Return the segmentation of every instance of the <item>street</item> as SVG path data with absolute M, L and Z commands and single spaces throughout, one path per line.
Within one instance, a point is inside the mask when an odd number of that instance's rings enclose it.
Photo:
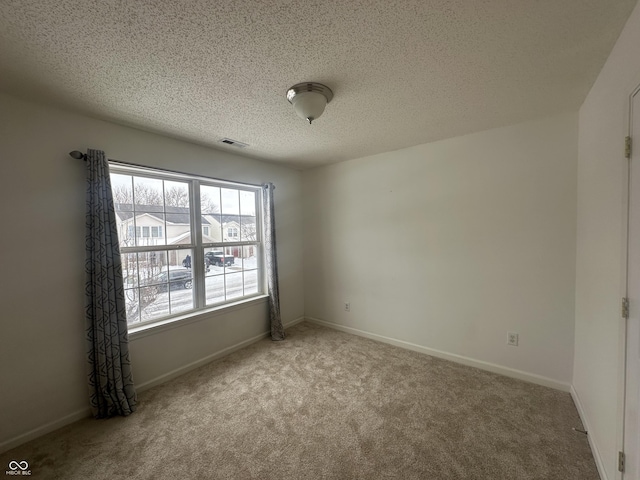
M 134 324 L 191 310 L 194 306 L 194 288 L 184 288 L 182 284 L 174 284 L 169 291 L 160 291 L 155 287 L 146 287 L 125 289 L 125 298 L 127 309 L 128 324 Z M 229 267 L 210 266 L 205 278 L 205 296 L 207 306 L 213 306 L 237 298 L 258 294 L 258 271 L 255 267 L 255 258 L 253 259 L 245 259 L 245 269 L 240 265 L 233 265 Z M 141 296 L 143 300 L 142 319 L 138 314 L 138 304 Z

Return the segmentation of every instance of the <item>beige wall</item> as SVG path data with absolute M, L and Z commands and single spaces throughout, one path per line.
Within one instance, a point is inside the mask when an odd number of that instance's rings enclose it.
M 621 446 L 619 390 L 621 386 L 621 367 L 623 322 L 620 316 L 620 302 L 625 293 L 624 269 L 626 197 L 626 161 L 623 155 L 624 138 L 628 131 L 629 94 L 640 81 L 640 58 L 637 53 L 640 42 L 640 7 L 636 6 L 618 41 L 579 113 L 579 141 L 578 186 L 575 356 L 573 383 L 576 395 L 588 425 L 589 435 L 603 478 L 617 479 L 617 452 Z
M 276 201 L 282 316 L 286 323 L 304 315 L 303 302 L 301 180 L 300 172 L 243 158 L 164 137 L 0 95 L 0 213 L 5 229 L 0 236 L 1 266 L 0 310 L 2 329 L 0 342 L 0 446 L 34 430 L 41 432 L 87 411 L 88 401 L 85 373 L 84 315 L 84 163 L 68 156 L 70 150 L 103 149 L 110 158 L 231 180 L 254 183 L 270 181 L 276 185 Z M 266 332 L 268 320 L 265 302 L 132 340 L 131 351 L 134 378 L 137 384 L 147 383 L 224 349 Z
M 572 375 L 574 318 L 577 115 L 567 114 L 346 162 L 304 173 L 305 207 L 305 316 L 434 351 L 459 356 L 458 360 L 569 390 Z M 520 347 L 506 346 L 507 331 L 519 332 Z M 351 312 L 344 311 L 343 302 L 351 301 Z

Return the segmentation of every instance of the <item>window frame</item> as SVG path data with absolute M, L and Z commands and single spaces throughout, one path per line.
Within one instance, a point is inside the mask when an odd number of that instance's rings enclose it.
M 161 180 L 186 182 L 189 190 L 189 206 L 191 242 L 187 244 L 170 245 L 166 243 L 167 235 L 166 224 L 163 230 L 164 245 L 138 245 L 138 237 L 134 237 L 133 246 L 119 246 L 121 255 L 152 252 L 190 251 L 192 256 L 191 268 L 193 308 L 175 313 L 133 323 L 128 323 L 128 332 L 133 333 L 179 321 L 184 322 L 206 313 L 237 307 L 243 304 L 251 304 L 266 297 L 266 260 L 264 254 L 262 192 L 262 186 L 219 179 L 117 162 L 109 161 L 109 173 Z M 219 242 L 203 242 L 203 229 L 200 192 L 203 185 L 251 192 L 255 194 L 255 241 L 237 241 L 225 241 L 221 226 L 221 238 Z M 254 247 L 257 258 L 257 293 L 229 299 L 213 304 L 207 305 L 206 292 L 205 250 L 213 248 L 225 249 L 236 247 L 243 251 L 245 246 Z M 134 205 L 133 223 L 134 231 L 138 228 Z M 216 214 L 223 218 L 222 203 L 220 203 L 220 212 Z M 227 271 L 221 274 L 226 285 Z M 242 271 L 244 289 L 244 267 Z M 237 216 L 242 219 L 241 210 Z

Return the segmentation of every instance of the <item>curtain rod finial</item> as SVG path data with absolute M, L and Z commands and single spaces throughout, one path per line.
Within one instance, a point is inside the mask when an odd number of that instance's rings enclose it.
M 86 159 L 86 154 L 84 154 L 81 152 L 76 150 L 69 153 L 70 156 L 76 159 Z

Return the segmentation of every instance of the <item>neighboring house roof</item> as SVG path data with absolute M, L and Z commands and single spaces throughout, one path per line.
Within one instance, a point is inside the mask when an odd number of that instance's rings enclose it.
M 158 225 L 162 226 L 164 223 L 164 219 L 156 215 L 149 213 L 142 213 L 136 212 L 137 214 L 136 219 L 137 217 L 137 222 L 139 226 L 149 226 L 144 223 L 153 223 L 153 226 Z M 116 212 L 116 214 L 122 222 L 132 219 L 132 215 L 126 216 L 129 218 L 123 218 L 120 212 Z M 141 218 L 146 218 L 149 220 L 146 222 L 141 222 Z M 131 213 L 130 211 L 126 213 Z
M 135 205 L 135 213 L 139 216 L 143 214 L 165 221 L 169 224 L 182 224 L 186 225 L 190 224 L 190 212 L 188 207 L 177 207 L 165 206 L 163 211 L 163 206 L 149 205 Z M 123 221 L 133 218 L 134 214 L 133 209 L 131 204 L 122 204 L 118 203 L 114 205 L 116 214 Z M 211 221 L 203 214 L 201 221 L 203 225 L 212 225 Z
M 232 222 L 235 222 L 239 224 L 242 217 L 243 216 L 237 215 L 221 215 L 221 223 L 224 224 Z M 254 217 L 249 217 L 252 218 L 256 218 Z
M 171 223 L 178 224 L 189 224 L 190 216 L 189 208 L 185 207 L 160 206 L 156 205 L 135 205 L 135 210 L 137 214 L 146 213 L 157 218 L 162 219 L 165 214 L 170 214 Z M 239 224 L 241 217 L 240 215 L 218 214 L 203 214 L 202 219 L 203 225 L 212 224 L 211 220 L 218 221 L 221 223 L 235 222 Z M 133 217 L 133 208 L 132 204 L 114 203 L 115 211 L 121 220 L 127 220 Z

